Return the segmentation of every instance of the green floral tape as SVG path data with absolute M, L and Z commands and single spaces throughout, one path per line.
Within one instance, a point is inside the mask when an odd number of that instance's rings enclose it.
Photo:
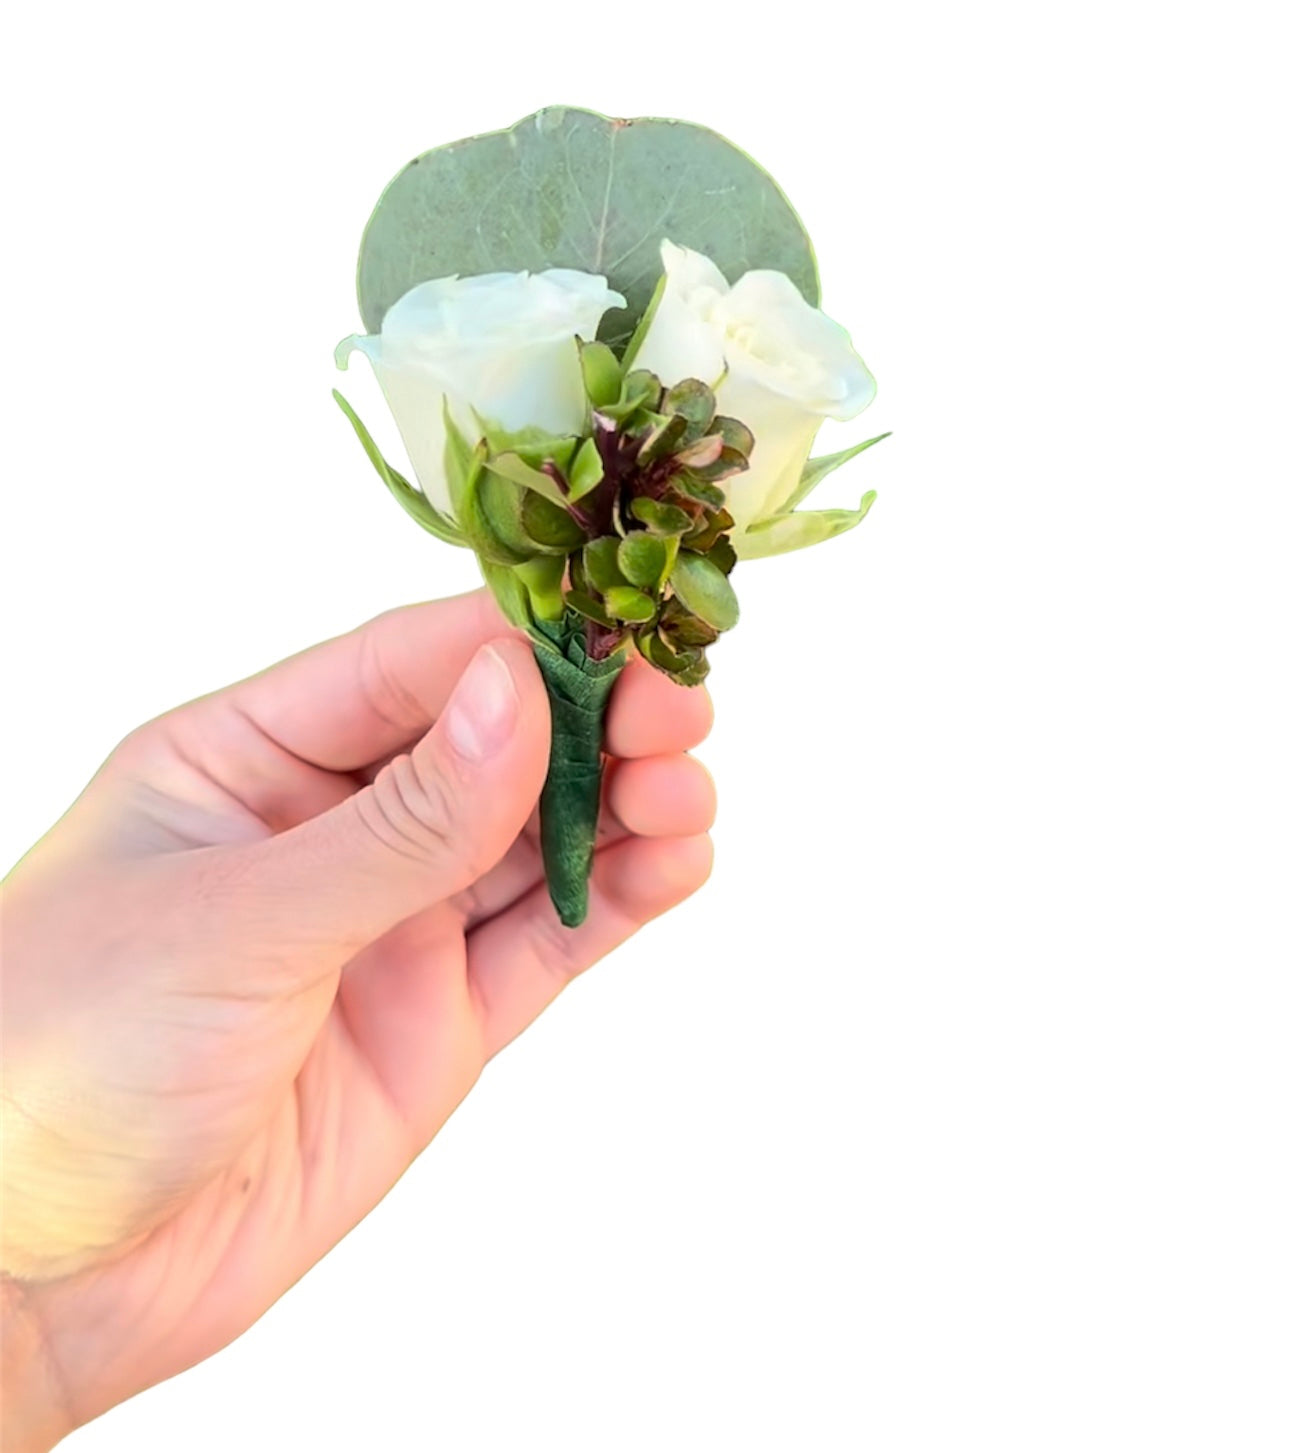
M 603 770 L 604 720 L 612 688 L 626 661 L 621 650 L 604 660 L 591 660 L 587 655 L 582 626 L 568 616 L 562 623 L 535 621 L 535 656 L 546 684 L 551 711 L 551 746 L 548 773 L 540 800 L 541 847 L 550 896 L 565 927 L 577 927 L 588 913 L 588 886 L 596 838 Z

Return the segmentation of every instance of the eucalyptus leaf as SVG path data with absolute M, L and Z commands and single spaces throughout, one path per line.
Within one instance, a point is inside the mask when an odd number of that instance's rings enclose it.
M 686 609 L 718 631 L 730 630 L 739 620 L 739 608 L 735 593 L 726 575 L 704 556 L 684 549 L 679 553 L 670 577 L 673 591 Z
M 334 388 L 333 397 L 349 420 L 361 444 L 380 477 L 394 497 L 404 509 L 422 528 L 444 542 L 467 548 L 468 542 L 464 534 L 445 516 L 432 505 L 425 495 L 388 464 L 366 427 L 346 399 Z
M 819 511 L 803 511 L 777 516 L 750 526 L 744 536 L 734 544 L 740 560 L 764 558 L 812 546 L 852 529 L 864 519 L 876 497 L 876 491 L 869 491 L 863 497 L 857 510 L 834 509 Z
M 809 495 L 822 480 L 835 470 L 874 445 L 891 436 L 891 430 L 831 455 L 808 460 L 796 489 L 777 513 L 783 515 L 789 513 Z
M 428 151 L 404 168 L 385 189 L 365 229 L 358 264 L 358 301 L 367 332 L 378 333 L 386 310 L 412 287 L 428 279 L 562 267 L 601 275 L 627 299 L 627 308 L 609 311 L 599 332 L 602 340 L 621 350 L 648 306 L 660 274 L 659 245 L 665 238 L 707 254 L 732 283 L 751 268 L 785 271 L 812 306 L 819 303 L 819 284 L 809 236 L 779 187 L 751 158 L 711 129 L 663 118 L 613 119 L 585 110 L 555 106 L 526 117 L 510 129 L 476 136 Z

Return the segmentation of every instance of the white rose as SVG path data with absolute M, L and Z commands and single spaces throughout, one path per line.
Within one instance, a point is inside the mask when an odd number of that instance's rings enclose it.
M 533 427 L 552 435 L 576 434 L 583 430 L 586 403 L 575 337 L 593 340 L 604 311 L 625 302 L 601 277 L 574 270 L 552 269 L 539 274 L 504 273 L 437 279 L 414 286 L 386 311 L 379 334 L 346 338 L 336 349 L 337 363 L 343 368 L 355 347 L 368 357 L 394 417 L 423 493 L 442 513 L 452 515 L 444 463 L 443 401 L 447 398 L 454 421 L 473 444 L 481 435 L 475 414 L 510 431 Z
M 782 509 L 796 489 L 818 429 L 826 417 L 844 421 L 857 416 L 873 399 L 877 385 L 842 327 L 808 304 L 784 273 L 762 270 L 746 272 L 732 287 L 704 254 L 664 241 L 661 250 L 667 280 L 660 302 L 632 367 L 654 371 L 667 386 L 690 376 L 715 385 L 719 413 L 741 420 L 754 434 L 749 470 L 724 482 L 737 533 Z

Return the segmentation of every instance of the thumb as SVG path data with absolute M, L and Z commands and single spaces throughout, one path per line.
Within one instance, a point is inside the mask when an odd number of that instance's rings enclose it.
M 517 837 L 534 809 L 546 772 L 549 744 L 549 715 L 544 685 L 527 641 L 505 637 L 481 648 L 470 661 L 433 728 L 413 749 L 385 765 L 373 782 L 329 811 L 253 848 L 253 862 L 241 865 L 253 877 L 256 946 L 336 958 L 336 966 L 407 917 L 462 890 L 497 863 Z

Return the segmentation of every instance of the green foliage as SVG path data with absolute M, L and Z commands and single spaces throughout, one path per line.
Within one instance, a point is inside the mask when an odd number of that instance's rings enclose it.
M 585 391 L 592 408 L 612 404 L 619 399 L 623 379 L 623 373 L 618 360 L 608 345 L 598 342 L 586 343 L 579 339 L 579 353 Z
M 671 585 L 677 596 L 688 610 L 719 632 L 732 629 L 739 620 L 739 608 L 735 594 L 727 576 L 705 556 L 688 550 L 681 550 L 671 573 Z
M 569 473 L 569 500 L 575 503 L 599 484 L 604 475 L 604 465 L 594 439 L 588 439 L 580 446 L 575 455 Z
M 632 585 L 651 592 L 657 590 L 663 582 L 675 556 L 675 541 L 665 542 L 662 538 L 643 532 L 636 532 L 623 539 L 618 545 L 617 562 L 620 571 Z
M 736 548 L 740 560 L 758 559 L 789 552 L 821 543 L 853 528 L 864 519 L 876 497 L 875 491 L 869 491 L 862 498 L 856 510 L 835 509 L 820 511 L 802 511 L 777 516 L 750 526 Z
M 651 301 L 658 275 L 653 265 L 665 238 L 708 255 L 731 281 L 754 268 L 783 270 L 814 305 L 820 297 L 812 243 L 776 182 L 742 151 L 709 129 L 663 118 L 613 119 L 575 108 L 552 107 L 525 118 L 508 130 L 474 136 L 427 152 L 408 165 L 385 189 L 365 229 L 358 265 L 358 300 L 367 331 L 376 333 L 387 309 L 414 285 L 432 278 L 564 267 L 603 275 L 627 300 L 627 308 L 607 313 L 600 338 L 622 350 Z
M 631 586 L 615 586 L 605 592 L 605 607 L 609 615 L 616 621 L 639 623 L 652 620 L 656 613 L 654 603 L 650 595 Z
M 630 583 L 620 568 L 618 555 L 619 541 L 617 535 L 594 539 L 584 549 L 582 559 L 587 578 L 596 590 L 604 592 Z
M 694 522 L 692 516 L 677 506 L 646 498 L 635 498 L 631 504 L 631 514 L 654 534 L 665 536 L 682 536 L 693 527 Z
M 525 490 L 521 506 L 521 523 L 524 533 L 530 540 L 566 554 L 585 542 L 586 537 L 582 529 L 565 508 L 530 490 Z
M 432 505 L 423 493 L 414 487 L 386 461 L 369 432 L 346 399 L 334 388 L 333 397 L 349 420 L 365 452 L 390 492 L 407 513 L 426 531 L 446 543 L 457 546 L 467 546 L 468 542 L 464 534 Z
M 794 510 L 815 488 L 822 480 L 835 470 L 878 443 L 891 436 L 889 431 L 833 454 L 808 460 L 800 479 L 800 483 L 778 513 L 782 515 Z
M 565 496 L 556 481 L 551 475 L 529 463 L 517 452 L 509 451 L 491 455 L 487 466 L 491 471 L 511 480 L 540 495 L 563 509 L 565 501 Z

